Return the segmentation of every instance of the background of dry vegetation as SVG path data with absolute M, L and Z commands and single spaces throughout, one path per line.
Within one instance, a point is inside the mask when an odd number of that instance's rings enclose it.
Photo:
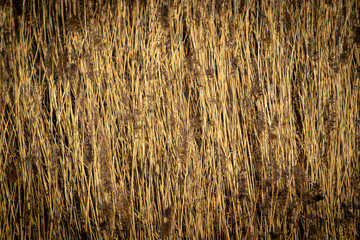
M 359 84 L 360 76 L 360 33 L 359 4 L 356 0 L 322 1 L 216 1 L 212 0 L 162 1 L 80 1 L 2 0 L 0 11 L 0 102 L 0 239 L 39 239 L 82 238 L 157 239 L 161 238 L 184 239 L 333 239 L 338 238 L 359 239 L 360 219 L 360 168 L 359 164 L 360 136 Z

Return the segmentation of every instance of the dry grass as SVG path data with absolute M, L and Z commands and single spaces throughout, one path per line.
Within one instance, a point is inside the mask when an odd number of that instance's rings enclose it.
M 360 29 L 359 2 L 354 0 L 324 1 L 216 1 L 212 0 L 162 1 L 149 0 L 137 1 L 16 1 L 1 1 L 0 22 L 0 239 L 94 239 L 98 238 L 143 239 L 359 239 L 360 219 L 360 91 Z

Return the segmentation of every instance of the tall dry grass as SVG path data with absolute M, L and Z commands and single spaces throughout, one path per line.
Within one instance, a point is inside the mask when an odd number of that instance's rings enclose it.
M 360 33 L 359 4 L 356 0 L 326 1 L 217 1 L 213 0 L 161 1 L 150 0 L 126 1 L 29 1 L 1 1 L 0 14 L 0 221 L 0 239 L 93 239 L 97 238 L 146 239 L 359 239 L 360 219 L 360 168 L 359 164 L 360 136 L 360 64 Z

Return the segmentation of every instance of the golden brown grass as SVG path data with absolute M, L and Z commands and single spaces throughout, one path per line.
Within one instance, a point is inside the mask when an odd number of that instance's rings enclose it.
M 247 0 L 129 1 L 13 1 L 7 0 L 0 3 L 0 239 L 162 239 L 358 239 L 360 226 L 360 93 L 360 21 L 358 1 L 251 1 Z

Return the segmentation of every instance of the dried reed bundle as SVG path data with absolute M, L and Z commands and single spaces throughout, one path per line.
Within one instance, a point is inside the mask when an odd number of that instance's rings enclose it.
M 22 1 L 1 1 L 0 17 L 0 86 L 0 164 L 3 168 L 0 178 L 0 207 L 0 235 L 4 238 L 99 238 L 144 239 L 158 238 L 221 239 L 316 239 L 334 238 L 355 239 L 359 234 L 360 219 L 359 153 L 360 148 L 359 121 L 359 56 L 360 30 L 355 1 L 205 1 L 145 1 Z M 175 206 L 182 206 L 177 219 L 175 231 Z M 161 208 L 162 202 L 173 202 L 172 206 Z

